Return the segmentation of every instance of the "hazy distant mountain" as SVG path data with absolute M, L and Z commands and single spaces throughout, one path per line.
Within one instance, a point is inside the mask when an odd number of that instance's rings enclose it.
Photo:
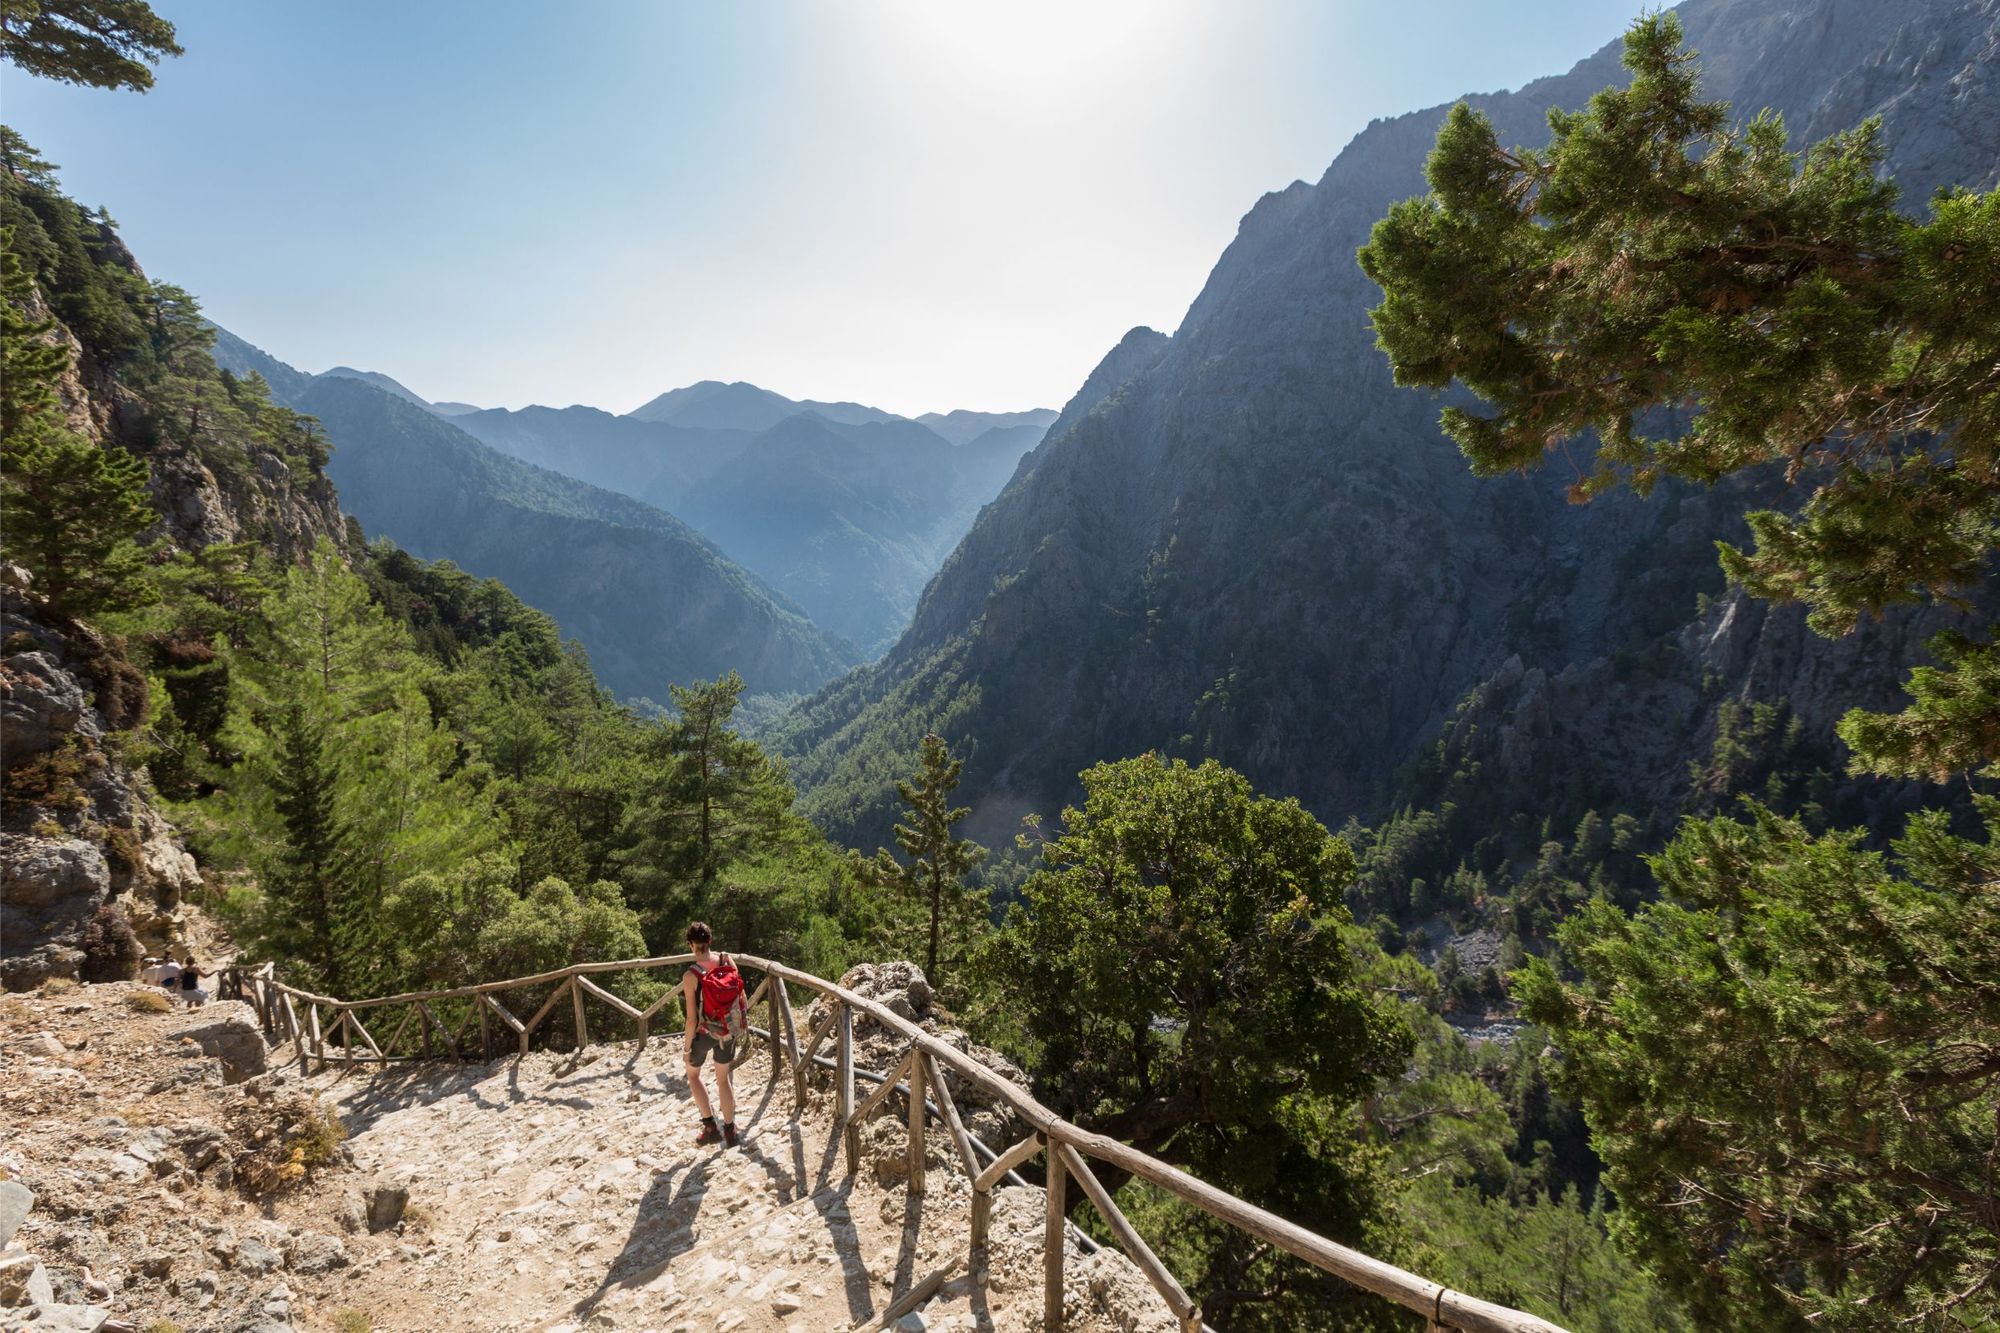
M 1723 704 L 1772 702 L 1832 746 L 1831 721 L 1848 705 L 1900 707 L 1901 669 L 1919 642 L 1908 617 L 1835 645 L 1813 638 L 1797 613 L 1723 597 L 1712 541 L 1740 537 L 1745 505 L 1782 502 L 1781 478 L 1751 479 L 1724 492 L 1665 486 L 1647 502 L 1625 494 L 1585 506 L 1564 503 L 1568 471 L 1480 480 L 1437 427 L 1438 396 L 1396 389 L 1365 315 L 1380 295 L 1355 264 L 1355 249 L 1393 202 L 1424 192 L 1423 166 L 1447 107 L 1375 121 L 1347 145 L 1316 185 L 1298 182 L 1256 201 L 1173 338 L 1138 329 L 1113 351 L 927 587 L 910 629 L 887 656 L 804 703 L 775 731 L 813 816 L 857 846 L 885 837 L 894 785 L 926 730 L 939 730 L 962 756 L 972 835 L 1004 841 L 1023 812 L 1057 813 L 1086 763 L 1147 751 L 1220 758 L 1272 793 L 1296 796 L 1328 821 L 1380 816 L 1405 772 L 1462 739 L 1453 711 L 1476 690 L 1489 779 L 1532 827 L 1572 827 L 1589 800 L 1672 818 L 1692 761 L 1711 755 Z M 1708 96 L 1730 99 L 1739 118 L 1778 108 L 1796 146 L 1882 114 L 1889 167 L 1912 208 L 1949 181 L 1989 189 L 1999 171 L 2000 80 L 1992 57 L 2000 16 L 1992 0 L 1916 0 L 1877 6 L 1837 0 L 1691 0 L 1679 8 Z M 1502 144 L 1545 144 L 1548 107 L 1579 108 L 1597 89 L 1626 80 L 1616 42 L 1561 76 L 1466 100 L 1492 118 Z M 1697 619 L 1699 592 L 1718 599 Z
M 810 413 L 792 417 L 755 436 L 713 473 L 691 483 L 674 504 L 677 513 L 736 559 L 806 608 L 817 624 L 873 653 L 890 644 L 907 623 L 920 593 L 982 506 L 1004 483 L 1021 451 L 997 464 L 993 455 L 957 450 L 927 428 L 905 419 L 849 425 Z
M 666 685 L 740 671 L 752 693 L 791 692 L 813 687 L 856 660 L 856 650 L 816 629 L 802 611 L 731 561 L 680 520 L 645 503 L 506 456 L 419 405 L 358 375 L 305 376 L 234 337 L 217 336 L 216 360 L 234 373 L 262 372 L 282 402 L 320 418 L 334 447 L 327 469 L 346 512 L 423 559 L 449 558 L 479 577 L 495 577 L 584 643 L 600 678 L 620 696 L 666 699 Z
M 887 647 L 907 624 L 918 595 L 982 506 L 1001 491 L 1024 454 L 1038 443 L 1054 412 L 954 413 L 962 427 L 986 419 L 1001 421 L 956 448 L 928 427 L 887 413 L 868 421 L 843 420 L 751 385 L 714 385 L 720 393 L 703 397 L 698 386 L 661 397 L 693 420 L 719 417 L 724 402 L 757 407 L 738 419 L 757 420 L 782 407 L 785 414 L 771 425 L 754 431 L 612 415 L 589 407 L 481 411 L 454 418 L 454 423 L 504 453 L 646 501 L 679 515 L 741 564 L 802 605 L 818 625 L 872 653 Z
M 483 410 L 476 405 L 452 401 L 440 401 L 428 404 L 431 410 L 441 415 L 448 416 L 457 416 Z
M 729 383 L 711 380 L 665 392 L 627 415 L 641 421 L 657 421 L 690 427 L 706 427 L 761 431 L 808 410 L 836 423 L 852 424 L 899 419 L 892 413 L 853 402 L 832 403 L 794 400 L 743 381 Z
M 407 402 L 429 411 L 435 411 L 435 406 L 388 375 L 372 371 L 364 371 L 343 365 L 331 368 L 316 375 L 316 379 L 343 378 L 369 384 Z
M 955 445 L 964 445 L 992 430 L 1023 427 L 1038 428 L 1044 432 L 1056 419 L 1059 413 L 1053 409 L 1035 409 L 1017 412 L 980 412 L 960 409 L 945 413 L 926 413 L 915 419 Z
M 582 405 L 564 408 L 484 409 L 454 417 L 452 423 L 506 454 L 675 511 L 686 487 L 724 467 L 753 438 L 749 431 L 689 427 L 613 414 Z

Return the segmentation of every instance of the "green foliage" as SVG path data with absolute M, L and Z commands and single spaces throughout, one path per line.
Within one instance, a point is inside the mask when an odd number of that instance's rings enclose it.
M 2000 1111 L 2000 1000 L 2000 800 L 1980 798 L 1986 841 L 1953 836 L 1941 811 L 1915 814 L 1890 857 L 1861 848 L 1858 833 L 1819 834 L 1753 805 L 1748 824 L 1720 818 L 1691 824 L 1652 865 L 1670 899 L 1627 916 L 1595 903 L 1562 927 L 1561 944 L 1582 975 L 1568 983 L 1544 960 L 1532 960 L 1518 982 L 1528 1015 L 1547 1025 L 1565 1052 L 1562 1082 L 1584 1102 L 1610 1183 L 1625 1206 L 1618 1225 L 1630 1244 L 1672 1284 L 1704 1326 L 1751 1328 L 1878 1328 L 1890 1320 L 1943 1324 L 2000 1260 L 1993 1227 L 1992 1131 Z
M 69 349 L 57 340 L 53 319 L 30 320 L 24 310 L 35 297 L 34 283 L 16 249 L 12 227 L 0 232 L 0 354 L 0 435 L 11 435 L 29 418 L 54 414 L 59 406 L 56 384 L 70 365 Z
M 1412 1242 L 1409 1266 L 1435 1281 L 1543 1315 L 1569 1328 L 1613 1333 L 1630 1328 L 1678 1330 L 1689 1327 L 1663 1289 L 1615 1250 L 1610 1233 L 1611 1201 L 1595 1188 L 1595 1160 L 1580 1143 L 1581 1120 L 1574 1107 L 1552 1093 L 1543 1075 L 1543 1032 L 1524 1028 L 1511 1044 L 1469 1043 L 1438 1019 L 1417 1015 L 1419 1042 L 1412 1066 L 1401 1078 L 1382 1081 L 1365 1102 L 1362 1115 L 1372 1136 L 1385 1146 L 1401 1186 L 1395 1204 Z
M 1640 19 L 1625 40 L 1631 86 L 1598 93 L 1583 113 L 1551 112 L 1552 143 L 1544 150 L 1503 150 L 1485 118 L 1461 104 L 1448 116 L 1428 165 L 1431 194 L 1393 207 L 1358 257 L 1385 295 L 1371 317 L 1400 384 L 1439 388 L 1461 381 L 1489 404 L 1486 413 L 1447 407 L 1441 420 L 1482 475 L 1535 467 L 1559 445 L 1594 431 L 1597 461 L 1572 490 L 1580 501 L 1626 484 L 1643 493 L 1670 475 L 1705 483 L 1767 463 L 1813 487 L 1796 513 L 1750 513 L 1755 550 L 1723 549 L 1724 571 L 1758 596 L 1808 604 L 1815 629 L 1835 636 L 1891 605 L 1950 597 L 1980 582 L 2000 531 L 2000 403 L 1989 374 L 2000 351 L 2000 195 L 1941 192 L 1923 221 L 1898 214 L 1895 187 L 1880 177 L 1879 123 L 1872 122 L 1793 154 L 1780 121 L 1767 114 L 1732 130 L 1725 105 L 1698 100 L 1696 70 L 1671 14 Z M 1864 768 L 1915 775 L 1955 772 L 2000 760 L 2000 697 L 1967 679 L 1953 709 L 1920 706 L 1886 749 L 1860 751 Z M 1995 645 L 1966 643 L 1940 675 L 1990 677 Z M 1696 409 L 1680 434 L 1648 436 L 1665 407 Z M 1849 726 L 1851 741 L 1888 740 L 1869 726 Z
M 140 592 L 144 555 L 135 540 L 157 519 L 147 492 L 148 468 L 144 461 L 122 450 L 101 448 L 38 417 L 9 433 L 0 445 L 0 472 L 4 472 L 4 488 L 0 488 L 0 524 L 4 524 L 10 551 L 26 565 L 54 611 L 75 616 L 128 605 Z
M 148 91 L 154 83 L 152 69 L 162 57 L 182 55 L 173 24 L 159 17 L 144 0 L 0 0 L 0 58 L 33 75 L 80 86 Z
M 644 867 L 641 892 L 649 880 L 663 908 L 668 886 L 692 879 L 705 887 L 714 885 L 725 864 L 742 859 L 761 841 L 776 837 L 793 796 L 781 768 L 773 764 L 757 745 L 730 727 L 744 684 L 735 671 L 718 680 L 670 687 L 677 716 L 658 725 L 650 739 L 649 756 L 659 777 L 634 819 L 639 836 L 635 861 Z
M 1400 1071 L 1412 1045 L 1397 1007 L 1382 1003 L 1358 980 L 1340 891 L 1354 874 L 1351 852 L 1294 802 L 1255 796 L 1244 778 L 1210 760 L 1198 767 L 1149 755 L 1086 770 L 1084 806 L 1064 811 L 1062 834 L 1042 844 L 1043 868 L 1029 879 L 1005 929 L 981 954 L 981 967 L 1021 1013 L 1041 1094 L 1063 1113 L 1243 1194 L 1323 1234 L 1355 1240 L 1371 1233 L 1383 1213 L 1377 1157 L 1357 1142 L 1354 1105 L 1377 1078 Z M 1301 1311 L 1318 1304 L 1361 1312 L 1369 1305 L 1297 1265 L 1278 1262 L 1238 1237 L 1189 1217 L 1184 1234 L 1199 1253 L 1204 1308 L 1253 1282 L 1283 1295 L 1245 1308 L 1241 1327 L 1294 1327 Z
M 330 545 L 322 541 L 309 564 L 289 569 L 245 648 L 229 652 L 236 687 L 224 739 L 241 760 L 223 779 L 222 842 L 258 872 L 263 898 L 246 920 L 253 952 L 281 957 L 335 994 L 360 994 L 394 982 L 379 935 L 381 904 L 388 893 L 413 874 L 452 866 L 490 842 L 494 817 L 478 771 L 460 765 L 453 737 L 433 720 L 421 687 L 424 668 L 403 631 L 370 602 L 365 582 L 344 568 Z
M 924 737 L 916 780 L 898 780 L 897 792 L 909 810 L 910 823 L 895 825 L 895 838 L 907 861 L 900 861 L 886 847 L 870 860 L 853 853 L 854 874 L 864 883 L 919 900 L 927 910 L 929 924 L 925 976 L 935 988 L 945 986 L 940 950 L 945 928 L 950 923 L 961 937 L 975 935 L 986 923 L 980 899 L 964 890 L 962 880 L 984 856 L 984 849 L 972 842 L 953 838 L 952 827 L 970 813 L 969 807 L 952 807 L 949 796 L 957 787 L 962 766 L 941 737 L 931 734 Z
M 143 461 L 124 451 L 103 449 L 65 429 L 56 385 L 70 367 L 70 352 L 57 338 L 53 320 L 28 320 L 24 309 L 36 294 L 35 284 L 17 249 L 15 228 L 0 231 L 0 285 L 5 285 L 0 314 L 0 483 L 0 520 L 11 552 L 25 563 L 58 614 L 85 614 L 126 604 L 137 594 L 143 558 L 135 540 L 156 519 L 147 492 L 148 469 Z

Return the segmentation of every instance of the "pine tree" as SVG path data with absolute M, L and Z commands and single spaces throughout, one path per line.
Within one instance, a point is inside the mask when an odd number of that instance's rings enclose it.
M 0 57 L 30 74 L 71 84 L 111 89 L 127 88 L 144 92 L 155 82 L 149 65 L 157 65 L 161 57 L 182 55 L 173 24 L 159 17 L 143 0 L 0 0 Z
M 0 523 L 10 551 L 27 566 L 56 611 L 79 614 L 125 606 L 138 597 L 144 558 L 135 541 L 156 519 L 147 491 L 148 466 L 124 450 L 104 450 L 63 427 L 57 384 L 70 365 L 69 349 L 54 338 L 54 320 L 29 320 L 25 310 L 35 297 L 35 285 L 15 246 L 15 231 L 10 227 L 0 238 Z
M 351 917 L 342 907 L 352 861 L 351 837 L 336 809 L 340 776 L 338 761 L 329 744 L 325 721 L 304 698 L 288 701 L 270 723 L 274 745 L 266 775 L 279 835 L 268 857 L 262 883 L 264 902 L 258 917 L 262 947 L 270 954 L 307 970 L 333 994 L 347 994 L 348 971 L 340 927 Z
M 322 540 L 307 565 L 291 569 L 265 606 L 264 623 L 228 656 L 234 688 L 224 740 L 243 760 L 225 779 L 225 845 L 257 872 L 266 894 L 261 911 L 251 914 L 253 950 L 309 965 L 356 996 L 394 983 L 392 952 L 381 937 L 384 903 L 403 882 L 417 875 L 445 873 L 490 847 L 497 822 L 481 767 L 461 763 L 454 737 L 433 719 L 422 687 L 427 670 L 404 631 L 371 602 L 365 585 Z
M 952 756 L 944 739 L 931 733 L 922 740 L 916 781 L 898 780 L 897 792 L 909 809 L 910 822 L 896 824 L 893 835 L 907 860 L 900 861 L 886 847 L 871 860 L 854 853 L 852 863 L 858 877 L 872 885 L 895 889 L 924 903 L 928 908 L 929 928 L 925 975 L 935 988 L 943 985 L 940 952 L 942 930 L 947 916 L 977 910 L 977 904 L 962 888 L 962 879 L 985 855 L 985 849 L 970 841 L 953 839 L 952 827 L 970 813 L 969 807 L 951 807 L 949 798 L 958 784 L 963 761 Z
M 1708 484 L 1746 468 L 1766 467 L 1810 488 L 1797 512 L 1749 513 L 1754 550 L 1723 548 L 1724 571 L 1758 597 L 1805 603 L 1814 629 L 1834 637 L 1894 605 L 1956 599 L 1985 579 L 2000 532 L 2000 403 L 1992 376 L 2000 352 L 2000 192 L 1941 191 L 1921 221 L 1898 212 L 1875 120 L 1794 154 L 1775 115 L 1732 128 L 1726 105 L 1699 100 L 1696 69 L 1672 14 L 1641 19 L 1625 40 L 1631 86 L 1598 93 L 1582 113 L 1551 112 L 1554 139 L 1545 150 L 1503 149 L 1484 116 L 1461 104 L 1449 114 L 1427 166 L 1431 194 L 1392 207 L 1358 257 L 1385 295 L 1371 317 L 1400 384 L 1439 388 L 1461 382 L 1487 402 L 1486 411 L 1446 407 L 1441 422 L 1481 475 L 1528 469 L 1594 432 L 1596 457 L 1571 488 L 1581 502 L 1624 484 L 1643 494 L 1667 476 Z M 1940 778 L 2000 761 L 2000 646 L 1987 637 L 1939 643 L 1941 667 L 1916 683 L 1917 707 L 1889 723 L 1852 713 L 1842 727 L 1858 771 Z
M 49 423 L 46 417 L 33 417 L 8 434 L 0 446 L 0 523 L 10 550 L 35 575 L 36 587 L 60 613 L 73 615 L 128 606 L 141 594 L 145 557 L 135 540 L 158 519 L 147 493 L 149 470 L 144 461 L 122 449 L 106 449 Z
M 25 311 L 35 298 L 35 285 L 15 246 L 15 228 L 0 230 L 0 352 L 0 436 L 10 436 L 32 417 L 53 416 L 58 408 L 57 383 L 72 361 L 67 347 L 56 339 L 54 319 L 30 320 Z
M 1691 822 L 1652 864 L 1666 897 L 1628 917 L 1606 902 L 1590 902 L 1559 928 L 1569 981 L 1548 960 L 1532 959 L 1516 980 L 1527 1018 L 1547 1026 L 1563 1053 L 1554 1081 L 1581 1099 L 1620 1209 L 1622 1235 L 1684 1298 L 1700 1326 L 1798 1330 L 1952 1326 L 1993 1299 L 1968 1300 L 2000 1261 L 1993 1156 L 2000 1076 L 2000 798 L 1977 797 L 1982 838 L 1956 837 L 1944 811 L 1913 815 L 1891 858 L 1864 848 L 1858 831 L 1819 833 L 1753 805 L 1748 823 L 1725 818 Z
M 759 837 L 772 834 L 791 797 L 784 776 L 756 744 L 732 731 L 731 724 L 744 684 L 735 671 L 717 680 L 669 687 L 678 716 L 661 729 L 657 753 L 669 763 L 664 793 L 665 805 L 653 810 L 654 844 L 667 843 L 667 862 L 682 866 L 705 886 L 712 884 L 723 867 L 748 852 Z

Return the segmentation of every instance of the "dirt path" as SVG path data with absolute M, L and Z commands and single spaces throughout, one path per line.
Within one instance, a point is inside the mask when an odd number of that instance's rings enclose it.
M 645 1050 L 593 1047 L 580 1062 L 552 1054 L 465 1068 L 431 1065 L 369 1075 L 329 1072 L 316 1081 L 342 1110 L 359 1170 L 408 1184 L 412 1203 L 396 1262 L 375 1266 L 353 1283 L 348 1296 L 384 1329 L 578 1330 L 592 1328 L 809 1333 L 847 1329 L 887 1308 L 896 1295 L 963 1254 L 971 1186 L 946 1153 L 943 1131 L 930 1134 L 926 1194 L 908 1194 L 900 1113 L 882 1114 L 864 1127 L 864 1169 L 848 1178 L 830 1130 L 828 1092 L 816 1089 L 804 1116 L 792 1118 L 790 1078 L 773 1083 L 761 1052 L 738 1072 L 740 1149 L 693 1148 L 694 1119 L 674 1042 L 655 1041 Z M 1041 1192 L 1018 1188 L 1000 1194 L 982 1282 L 960 1263 L 911 1328 L 1021 1332 L 1041 1327 Z M 1122 1257 L 1070 1253 L 1071 1329 L 1086 1333 L 1172 1329 L 1166 1310 Z
M 233 1084 L 187 1033 L 221 1024 L 258 1047 L 247 1006 L 220 1002 L 200 1011 L 133 1009 L 142 987 L 123 983 L 0 998 L 0 1175 L 32 1189 L 36 1201 L 12 1240 L 49 1284 L 40 1293 L 86 1327 L 173 1328 L 186 1333 L 333 1333 L 607 1329 L 827 1333 L 861 1324 L 943 1265 L 956 1265 L 908 1329 L 1026 1333 L 1042 1324 L 1042 1192 L 1021 1187 L 998 1192 L 986 1262 L 975 1275 L 963 1265 L 971 1190 L 940 1127 L 932 1126 L 926 1194 L 908 1193 L 901 1103 L 862 1126 L 862 1169 L 850 1178 L 830 1136 L 830 1088 L 816 1088 L 803 1116 L 792 1118 L 790 1078 L 772 1084 L 762 1050 L 738 1073 L 740 1149 L 693 1148 L 694 1121 L 674 1041 L 465 1065 L 443 1062 L 298 1075 L 286 1045 L 269 1049 L 270 1072 Z M 1174 1322 L 1134 1267 L 1116 1254 L 1081 1255 L 1073 1245 L 1068 1260 L 1068 1327 L 1076 1333 L 1170 1333 Z M 50 1317 L 0 1309 L 0 1329 L 44 1327 Z M 373 1203 L 407 1189 L 401 1217 L 369 1217 Z M 315 1133 L 331 1109 L 345 1125 L 346 1139 Z M 270 1183 L 303 1143 L 308 1163 Z

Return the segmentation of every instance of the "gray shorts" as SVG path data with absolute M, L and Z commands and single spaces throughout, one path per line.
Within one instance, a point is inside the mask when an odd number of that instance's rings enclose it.
M 736 1041 L 730 1038 L 719 1038 L 706 1033 L 697 1033 L 686 1055 L 687 1062 L 698 1069 L 707 1062 L 709 1055 L 713 1053 L 718 1066 L 732 1066 L 736 1059 Z

